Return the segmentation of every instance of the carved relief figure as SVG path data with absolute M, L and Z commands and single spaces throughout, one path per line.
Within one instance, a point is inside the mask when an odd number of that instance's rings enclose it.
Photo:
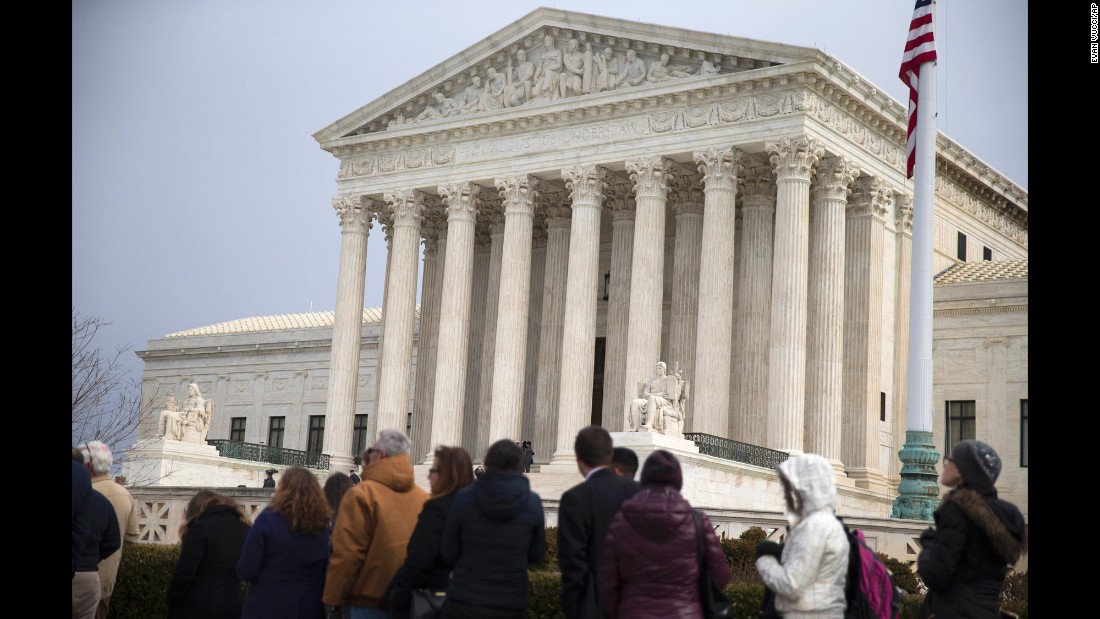
M 643 61 L 638 58 L 634 50 L 628 50 L 626 54 L 626 59 L 621 73 L 619 76 L 616 88 L 622 88 L 636 86 L 640 85 L 646 78 L 647 74 L 647 70 Z
M 719 73 L 721 69 L 720 65 L 715 65 L 705 59 L 702 63 L 698 73 L 699 76 L 703 76 L 710 77 Z
M 448 117 L 457 115 L 461 113 L 461 109 L 453 99 L 445 97 L 442 93 L 435 93 L 433 96 L 436 102 L 438 111 L 442 117 Z
M 417 122 L 434 119 L 443 117 L 437 105 L 432 103 L 428 103 L 425 108 L 415 119 Z
M 513 107 L 521 105 L 530 99 L 536 70 L 534 64 L 527 60 L 526 50 L 520 49 L 516 52 L 517 64 L 513 70 L 510 59 L 509 62 L 507 76 L 508 77 L 504 100 L 505 107 Z
M 621 62 L 619 58 L 614 57 L 612 48 L 608 47 L 603 49 L 600 55 L 595 57 L 595 75 L 594 92 L 600 92 L 609 90 L 615 87 L 619 75 L 621 71 Z
M 585 53 L 580 50 L 578 40 L 571 39 L 568 44 L 568 50 L 564 55 L 564 71 L 559 79 L 560 97 L 583 94 L 583 80 L 586 70 Z
M 462 113 L 476 111 L 480 98 L 482 90 L 481 77 L 476 75 L 472 77 L 471 82 L 464 90 L 464 103 L 462 107 Z
M 545 35 L 544 40 L 544 50 L 541 57 L 541 63 L 534 76 L 534 86 L 532 92 L 532 98 L 546 97 L 557 98 L 559 94 L 558 80 L 563 67 L 563 55 L 561 51 L 555 48 L 553 36 Z
M 670 57 L 667 53 L 663 53 L 658 61 L 652 63 L 647 74 L 647 81 L 652 82 L 661 82 L 670 80 L 676 78 L 687 77 L 691 73 L 681 68 L 669 65 Z
M 477 110 L 483 112 L 501 109 L 504 105 L 504 92 L 506 84 L 505 77 L 497 72 L 495 68 L 489 67 L 487 73 L 487 78 L 482 92 L 478 101 Z

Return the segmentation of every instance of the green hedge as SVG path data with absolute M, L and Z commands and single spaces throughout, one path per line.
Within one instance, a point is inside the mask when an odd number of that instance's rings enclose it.
M 179 545 L 126 544 L 110 606 L 110 619 L 162 619 L 167 616 L 166 594 L 179 553 Z M 758 617 L 763 597 L 763 587 L 754 566 L 755 545 L 761 531 L 754 528 L 742 533 L 740 540 L 722 538 L 723 548 L 731 568 L 731 582 L 723 591 L 732 600 L 737 617 Z M 557 564 L 556 528 L 551 527 L 546 530 L 547 556 L 529 571 L 530 584 L 529 617 L 533 619 L 551 619 L 560 617 L 561 582 Z M 1002 592 L 1003 608 L 1015 613 L 1022 619 L 1028 618 L 1028 573 L 1013 573 L 1007 577 Z M 921 589 L 919 580 L 906 563 L 882 555 L 895 575 L 895 582 L 908 592 Z M 902 600 L 901 619 L 917 619 L 924 595 L 907 595 Z

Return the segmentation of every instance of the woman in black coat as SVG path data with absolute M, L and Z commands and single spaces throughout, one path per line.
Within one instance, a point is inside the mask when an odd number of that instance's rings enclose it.
M 1011 503 L 998 499 L 994 483 L 1001 469 L 1001 459 L 990 446 L 980 441 L 966 440 L 957 444 L 944 462 L 941 484 L 952 488 L 934 514 L 935 526 L 921 534 L 922 547 L 918 559 L 918 572 L 928 589 L 921 617 L 939 619 L 996 619 L 999 615 L 999 595 L 1007 571 L 1027 549 L 1026 525 L 1020 511 Z
M 200 490 L 190 501 L 185 511 L 186 521 L 180 528 L 181 550 L 168 590 L 169 619 L 239 619 L 241 615 L 241 580 L 237 577 L 236 568 L 251 523 L 234 499 L 208 490 Z
M 425 503 L 407 547 L 407 556 L 404 564 L 395 574 L 383 599 L 382 607 L 390 609 L 392 619 L 404 619 L 410 616 L 413 590 L 426 589 L 436 592 L 445 591 L 449 584 L 452 565 L 440 555 L 441 542 L 447 517 L 457 491 L 474 482 L 472 462 L 469 454 L 461 447 L 445 447 L 435 449 L 432 466 L 429 471 L 429 480 L 433 498 Z

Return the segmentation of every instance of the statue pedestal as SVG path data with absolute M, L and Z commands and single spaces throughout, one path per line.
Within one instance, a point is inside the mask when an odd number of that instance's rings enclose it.
M 252 488 L 261 488 L 265 477 L 264 471 L 274 467 L 268 463 L 237 460 L 221 457 L 216 447 L 203 443 L 195 443 L 155 437 L 139 440 L 125 452 L 125 459 L 122 463 L 122 474 L 126 477 L 128 485 L 139 486 L 188 486 L 211 487 L 235 487 L 242 485 Z

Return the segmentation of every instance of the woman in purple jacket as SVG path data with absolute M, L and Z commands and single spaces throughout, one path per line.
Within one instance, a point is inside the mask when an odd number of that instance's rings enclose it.
M 611 617 L 689 619 L 701 617 L 703 613 L 699 597 L 700 559 L 697 553 L 697 532 L 690 504 L 681 496 L 682 472 L 677 458 L 667 451 L 657 450 L 645 460 L 641 477 L 641 490 L 625 502 L 612 521 L 601 556 L 598 582 L 601 604 Z M 724 587 L 729 578 L 729 568 L 721 546 L 706 515 L 702 514 L 706 544 L 706 563 L 716 586 Z

